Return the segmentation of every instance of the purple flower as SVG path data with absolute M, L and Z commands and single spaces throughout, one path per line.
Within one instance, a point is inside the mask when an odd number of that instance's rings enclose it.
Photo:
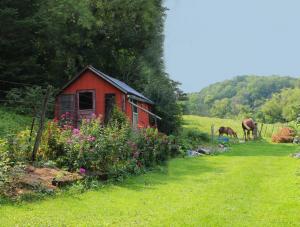
M 72 132 L 75 136 L 76 135 L 80 134 L 80 130 L 76 128 L 72 130 L 74 131 Z
M 92 142 L 96 140 L 97 139 L 93 136 L 88 136 L 87 139 L 87 141 Z
M 81 167 L 79 170 L 80 174 L 85 174 L 86 173 L 86 169 L 85 169 Z

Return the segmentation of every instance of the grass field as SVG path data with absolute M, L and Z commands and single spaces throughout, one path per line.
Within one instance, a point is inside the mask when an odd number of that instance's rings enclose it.
M 184 123 L 184 128 L 194 128 L 206 133 L 211 134 L 211 126 L 214 125 L 216 135 L 218 132 L 219 127 L 224 126 L 233 128 L 237 133 L 239 138 L 243 138 L 243 133 L 241 125 L 242 120 L 223 119 L 217 118 L 205 117 L 190 115 L 186 115 L 183 117 Z M 265 138 L 271 138 L 272 134 L 276 133 L 283 125 L 284 124 L 264 124 L 264 125 L 262 129 L 262 136 Z M 261 129 L 261 125 L 259 122 L 258 126 L 259 130 Z
M 170 161 L 169 166 L 138 177 L 133 177 L 118 185 L 106 186 L 102 189 L 72 196 L 59 196 L 42 201 L 15 205 L 6 204 L 0 207 L 0 226 L 98 226 L 102 225 L 117 226 L 183 226 L 187 225 L 196 226 L 297 226 L 300 222 L 300 184 L 299 173 L 300 161 L 288 156 L 300 148 L 293 145 L 284 145 L 250 142 L 246 144 L 233 145 L 231 152 L 222 155 L 193 158 L 180 158 Z
M 7 135 L 15 133 L 26 128 L 30 128 L 31 124 L 31 118 L 27 116 L 23 116 L 15 113 L 11 111 L 8 111 L 3 108 L 0 107 L 0 117 L 1 115 L 0 124 L 0 138 L 3 137 L 7 136 Z

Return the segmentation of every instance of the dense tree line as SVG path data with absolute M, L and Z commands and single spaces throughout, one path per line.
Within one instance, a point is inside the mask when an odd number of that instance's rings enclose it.
M 207 116 L 226 117 L 230 118 L 235 117 L 253 117 L 259 120 L 267 122 L 281 122 L 294 120 L 300 112 L 300 94 L 299 90 L 300 84 L 300 80 L 289 77 L 271 76 L 267 77 L 259 76 L 239 76 L 232 79 L 213 84 L 203 89 L 198 93 L 192 93 L 188 95 L 189 99 L 184 104 L 184 112 L 187 114 L 195 114 Z
M 164 119 L 159 126 L 164 132 L 172 132 L 178 128 L 180 121 L 180 109 L 176 103 L 178 94 L 178 84 L 171 80 L 164 71 L 163 52 L 163 34 L 165 11 L 161 0 L 24 0 L 20 1 L 8 0 L 1 0 L 0 5 L 0 80 L 4 80 L 39 85 L 50 84 L 57 88 L 61 87 L 72 77 L 85 66 L 90 64 L 108 74 L 120 79 L 144 93 L 156 103 L 156 113 Z M 1 91 L 15 87 L 6 85 L 0 87 Z M 3 98 L 4 93 L 0 93 Z

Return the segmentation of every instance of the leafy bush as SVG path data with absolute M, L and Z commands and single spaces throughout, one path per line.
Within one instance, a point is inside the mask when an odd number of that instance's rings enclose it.
M 139 152 L 138 153 L 134 155 L 136 156 L 138 161 L 139 161 L 138 164 L 142 166 L 149 167 L 153 166 L 157 164 L 165 162 L 169 157 L 171 155 L 171 151 L 168 138 L 166 135 L 159 133 L 157 129 L 149 128 L 146 129 L 141 129 L 136 135 L 135 141 L 136 147 L 136 152 Z
M 187 137 L 192 140 L 196 142 L 202 142 L 200 141 L 208 142 L 209 140 L 209 135 L 206 133 L 200 131 L 196 129 L 192 129 L 187 131 Z
M 95 176 L 101 179 L 107 179 L 112 178 L 117 179 L 121 179 L 128 174 L 134 174 L 142 172 L 146 169 L 165 162 L 169 157 L 173 157 L 179 154 L 180 150 L 175 137 L 165 135 L 152 128 L 133 130 L 125 114 L 115 109 L 109 122 L 108 122 L 105 127 L 100 117 L 93 116 L 89 119 L 83 119 L 81 123 L 80 129 L 73 128 L 73 124 L 68 114 L 62 117 L 62 119 L 48 122 L 44 131 L 37 157 L 40 165 L 46 165 L 51 164 L 72 171 L 78 171 L 89 176 Z M 10 155 L 9 160 L 15 163 L 19 161 L 26 161 L 30 159 L 32 148 L 32 143 L 29 130 L 24 130 L 2 143 L 5 151 Z
M 6 104 L 10 107 L 13 107 L 17 113 L 22 114 L 30 115 L 34 117 L 40 112 L 40 108 L 42 104 L 43 100 L 43 98 L 46 92 L 46 88 L 42 88 L 41 86 L 26 86 L 22 88 L 14 88 L 10 90 L 6 96 L 7 101 L 8 100 Z M 48 116 L 52 116 L 54 107 L 54 90 L 55 89 L 51 88 L 50 95 L 48 99 L 47 117 Z
M 29 117 L 21 115 L 19 115 L 12 111 L 8 111 L 8 110 L 2 107 L 0 107 L 0 114 L 1 118 L 0 123 L 0 138 L 5 138 L 12 134 L 14 134 L 18 132 L 19 131 L 26 129 L 26 127 L 30 126 L 31 122 L 32 119 Z
M 23 165 L 20 163 L 13 160 L 12 158 L 11 152 L 8 151 L 8 146 L 9 148 L 7 141 L 3 140 L 0 140 L 0 196 L 8 196 L 14 193 L 14 183 L 16 182 L 17 178 L 19 178 L 23 172 Z

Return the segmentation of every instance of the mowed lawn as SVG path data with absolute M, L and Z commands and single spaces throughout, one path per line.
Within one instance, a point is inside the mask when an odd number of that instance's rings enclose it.
M 0 209 L 0 226 L 100 226 L 104 225 L 115 226 L 200 226 L 300 226 L 300 174 L 300 160 L 289 157 L 290 153 L 300 150 L 298 146 L 270 144 L 264 142 L 250 143 L 235 145 L 229 153 L 213 156 L 208 156 L 196 158 L 178 158 L 170 161 L 168 167 L 137 177 L 133 177 L 118 185 L 105 187 L 96 191 L 91 191 L 73 196 L 59 196 L 42 201 L 15 205 L 2 205 Z

